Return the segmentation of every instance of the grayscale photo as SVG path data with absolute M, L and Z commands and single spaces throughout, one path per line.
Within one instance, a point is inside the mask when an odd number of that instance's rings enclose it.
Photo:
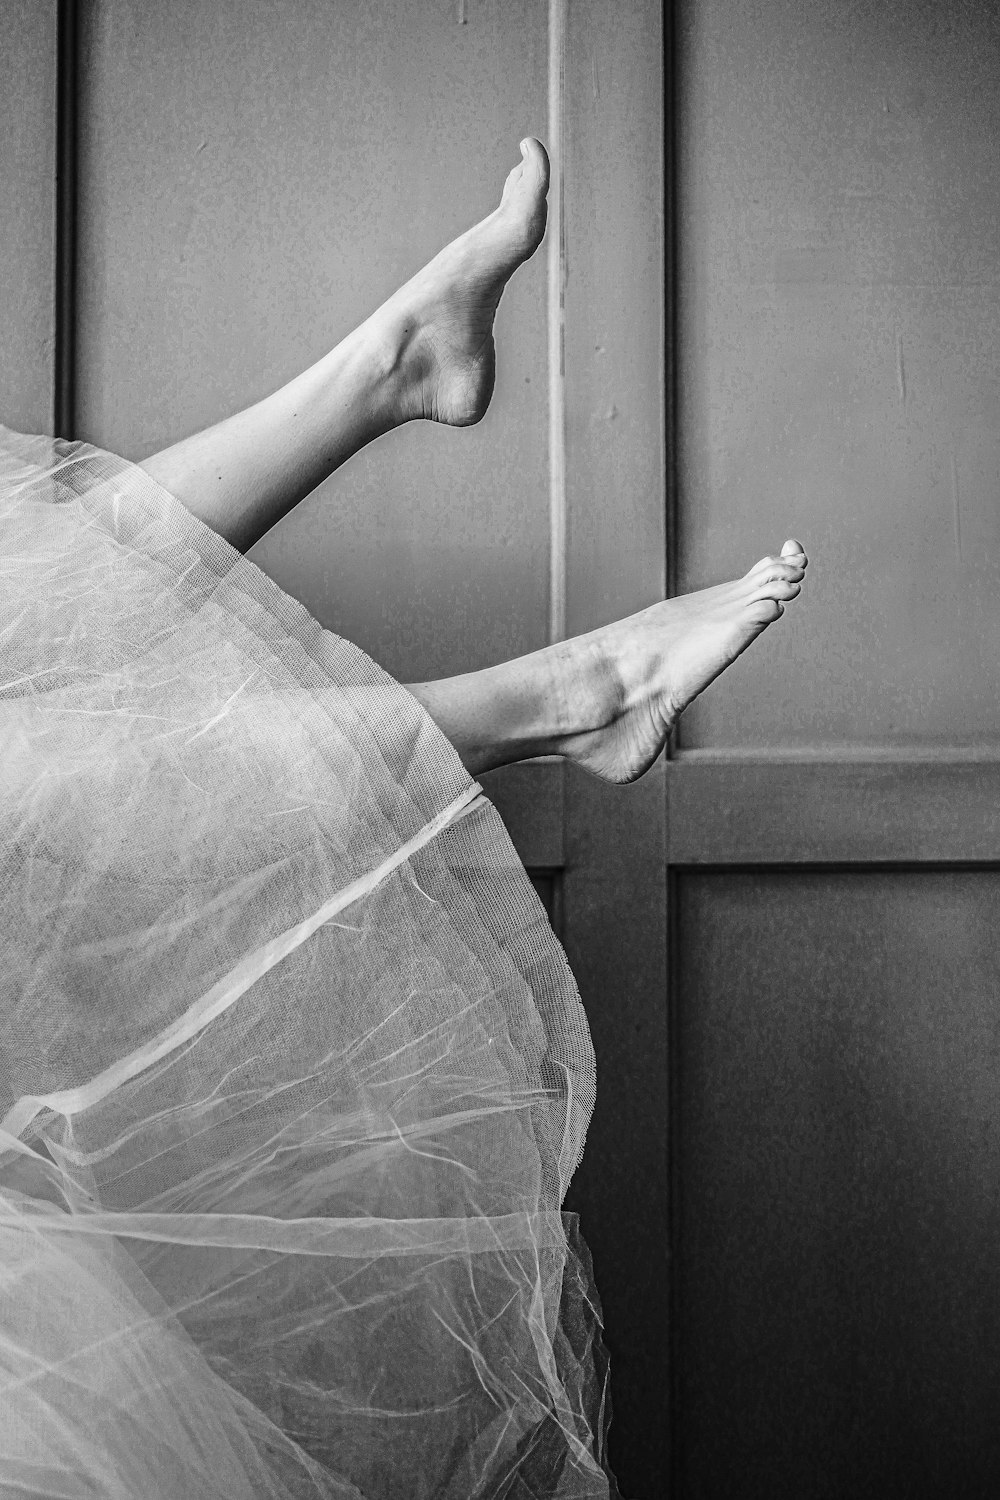
M 0 0 L 0 1500 L 996 1500 L 1000 1487 L 1000 7 L 979 0 Z

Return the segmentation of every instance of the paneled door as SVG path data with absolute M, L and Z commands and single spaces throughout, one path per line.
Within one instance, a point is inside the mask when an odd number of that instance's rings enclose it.
M 676 9 L 677 423 L 676 583 L 682 590 L 732 574 L 794 534 L 813 554 L 806 589 L 781 622 L 686 717 L 668 769 L 672 971 L 671 1016 L 673 1318 L 672 1493 L 687 1500 L 968 1500 L 1000 1494 L 1000 758 L 1000 178 L 1000 12 L 984 0 L 858 5 L 848 0 L 681 0 Z
M 2 240 L 19 270 L 2 285 L 7 341 L 0 362 L 6 417 L 15 425 L 56 428 L 138 458 L 247 404 L 325 352 L 451 237 L 491 209 L 524 133 L 547 140 L 555 164 L 548 241 L 505 294 L 498 323 L 499 377 L 493 407 L 482 425 L 462 433 L 416 425 L 380 440 L 307 500 L 254 550 L 255 559 L 330 628 L 355 640 L 404 682 L 471 670 L 626 614 L 661 597 L 665 586 L 663 37 L 660 7 L 651 0 L 374 0 L 293 0 L 270 6 L 247 0 L 1 1 L 8 45 L 0 59 L 10 110 Z M 599 1100 L 584 1161 L 566 1207 L 579 1213 L 603 1300 L 613 1391 L 612 1459 L 625 1495 L 659 1495 L 666 1467 L 666 906 L 664 765 L 625 793 L 541 760 L 486 779 L 571 957 L 590 1016 L 599 1065 Z

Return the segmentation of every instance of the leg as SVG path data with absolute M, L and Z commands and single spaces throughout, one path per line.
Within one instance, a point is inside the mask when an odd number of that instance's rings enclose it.
M 453 242 L 331 353 L 277 392 L 247 410 L 144 460 L 141 466 L 206 523 L 243 551 L 247 548 L 359 448 L 403 422 L 423 417 L 454 425 L 470 425 L 483 417 L 492 393 L 495 367 L 492 321 L 506 281 L 540 244 L 545 225 L 548 160 L 539 142 L 528 138 L 521 145 L 523 160 L 508 176 L 499 207 L 486 219 Z
M 778 557 L 766 557 L 740 580 L 663 602 L 607 627 L 478 673 L 409 687 L 455 746 L 471 775 L 536 755 L 559 754 L 606 780 L 622 783 L 638 779 L 658 757 L 680 712 L 737 658 L 799 592 L 808 562 L 800 543 L 789 540 Z

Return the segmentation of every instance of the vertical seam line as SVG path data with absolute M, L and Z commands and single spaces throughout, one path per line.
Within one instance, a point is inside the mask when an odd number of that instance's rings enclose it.
M 56 437 L 72 439 L 75 435 L 76 306 L 78 118 L 78 17 L 76 0 L 59 0 L 57 16 L 55 209 L 54 244 L 55 256 L 53 388 L 53 429 Z
M 549 232 L 547 273 L 548 390 L 549 592 L 549 641 L 554 644 L 566 637 L 566 534 L 565 317 L 566 258 L 564 200 L 564 115 L 567 0 L 548 0 L 548 144 L 551 167 L 549 203 Z

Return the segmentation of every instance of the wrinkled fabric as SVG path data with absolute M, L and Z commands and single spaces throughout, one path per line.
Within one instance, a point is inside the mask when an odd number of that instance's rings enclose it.
M 607 1370 L 590 1262 L 574 1218 L 560 1211 L 594 1105 L 595 1069 L 588 1027 L 569 968 L 498 816 L 418 703 L 353 645 L 332 635 L 137 468 L 89 447 L 0 432 L 0 1494 L 7 1497 L 335 1497 L 354 1500 L 565 1500 L 618 1494 L 606 1465 Z

